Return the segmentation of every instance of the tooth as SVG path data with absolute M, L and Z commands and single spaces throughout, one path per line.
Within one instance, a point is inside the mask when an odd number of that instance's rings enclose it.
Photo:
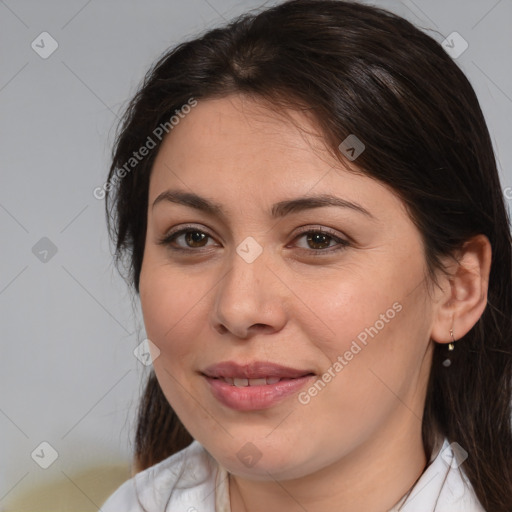
M 275 377 L 270 377 L 266 378 L 266 383 L 269 384 L 274 384 L 280 381 L 282 379 Z
M 232 385 L 233 385 L 233 378 L 232 378 L 226 377 L 228 378 L 224 378 L 224 381 L 229 384 Z
M 249 385 L 249 383 L 248 379 L 242 378 L 234 378 L 233 381 L 234 381 L 234 385 L 238 387 L 244 387 Z
M 265 378 L 258 378 L 256 379 L 249 379 L 249 386 L 253 386 L 266 385 L 267 383 Z

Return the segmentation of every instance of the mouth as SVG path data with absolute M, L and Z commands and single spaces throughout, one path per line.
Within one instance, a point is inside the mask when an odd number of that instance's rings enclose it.
M 230 377 L 217 377 L 219 378 L 211 377 L 217 380 L 222 380 L 226 383 L 232 386 L 238 387 L 259 386 L 270 385 L 275 384 L 281 381 L 289 381 L 295 379 L 288 378 L 270 377 L 256 378 L 246 379 L 248 378 Z M 306 374 L 303 376 L 310 375 L 314 375 L 312 374 Z
M 309 369 L 298 369 L 274 363 L 262 361 L 255 361 L 245 364 L 241 364 L 231 361 L 226 361 L 209 366 L 200 373 L 207 377 L 219 379 L 225 379 L 227 383 L 237 386 L 252 386 L 270 384 L 274 384 L 280 380 L 285 379 L 293 379 L 302 377 L 315 373 Z
M 211 366 L 199 372 L 205 379 L 213 396 L 222 404 L 232 409 L 240 411 L 248 411 L 268 408 L 285 398 L 298 391 L 315 376 L 314 372 L 266 362 L 254 362 L 242 365 L 228 361 Z

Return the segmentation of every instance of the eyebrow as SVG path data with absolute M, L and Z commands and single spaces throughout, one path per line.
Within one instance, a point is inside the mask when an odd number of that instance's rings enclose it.
M 319 195 L 299 197 L 294 199 L 281 201 L 273 205 L 271 209 L 271 217 L 276 218 L 284 217 L 289 214 L 311 209 L 329 206 L 345 208 L 349 208 L 365 215 L 375 220 L 375 218 L 367 209 L 356 203 L 328 194 L 323 194 Z M 194 193 L 185 192 L 177 190 L 168 190 L 161 193 L 153 202 L 152 209 L 159 203 L 165 201 L 183 205 L 193 208 L 218 217 L 225 218 L 225 213 L 221 205 Z

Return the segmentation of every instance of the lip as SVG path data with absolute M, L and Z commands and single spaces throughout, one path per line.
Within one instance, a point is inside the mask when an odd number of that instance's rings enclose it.
M 258 378 L 273 377 L 295 379 L 314 372 L 309 369 L 297 369 L 273 363 L 262 361 L 256 361 L 245 364 L 241 364 L 231 361 L 226 361 L 208 367 L 200 372 L 208 377 L 217 378 L 221 377 L 254 379 Z
M 254 362 L 242 365 L 229 361 L 210 366 L 200 373 L 205 379 L 212 394 L 221 404 L 238 411 L 252 411 L 270 408 L 287 397 L 297 392 L 316 376 L 309 370 L 301 370 L 267 362 Z M 283 380 L 267 384 L 243 386 L 239 387 L 226 382 L 224 379 L 248 379 L 279 378 Z

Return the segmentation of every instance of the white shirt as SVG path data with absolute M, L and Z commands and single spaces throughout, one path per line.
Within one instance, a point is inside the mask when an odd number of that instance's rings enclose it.
M 231 512 L 227 470 L 218 464 L 199 442 L 193 441 L 188 447 L 139 473 L 121 485 L 107 500 L 101 508 L 99 512 L 144 512 L 137 501 L 136 486 L 140 501 L 148 512 Z M 389 512 L 485 512 L 475 494 L 469 481 L 459 466 L 460 451 L 454 443 L 454 450 L 445 438 L 441 447 L 439 443 L 434 449 L 429 463 L 410 493 L 406 494 Z

